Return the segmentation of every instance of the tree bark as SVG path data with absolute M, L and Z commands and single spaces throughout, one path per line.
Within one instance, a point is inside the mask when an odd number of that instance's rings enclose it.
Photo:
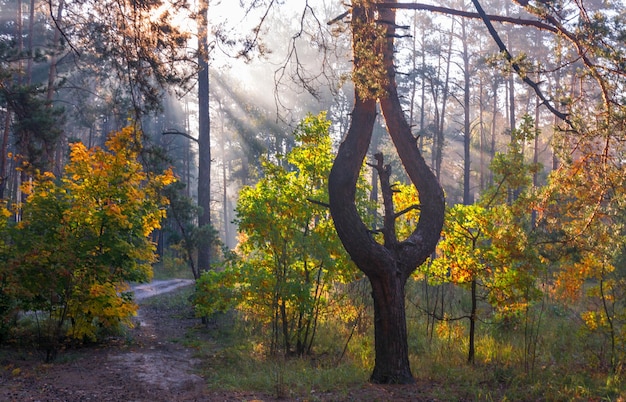
M 30 3 L 29 13 L 28 36 L 27 38 L 28 54 L 26 72 L 26 84 L 30 85 L 32 81 L 32 69 L 34 57 L 34 50 L 33 46 L 34 32 L 35 6 L 35 0 L 31 0 Z
M 434 140 L 433 151 L 435 164 L 433 164 L 436 177 L 439 179 L 441 175 L 441 171 L 443 155 L 444 139 L 444 134 L 446 115 L 447 102 L 449 94 L 451 58 L 453 42 L 455 21 L 453 20 L 451 25 L 447 48 L 446 58 L 445 62 L 446 66 L 442 97 L 441 111 L 436 121 L 436 140 Z
M 358 50 L 366 48 L 368 52 L 382 52 L 383 60 L 382 92 L 364 90 L 355 84 L 355 102 L 350 126 L 346 137 L 340 146 L 329 177 L 329 197 L 330 209 L 338 235 L 351 258 L 370 280 L 374 302 L 375 348 L 376 357 L 375 366 L 370 380 L 375 383 L 414 383 L 409 364 L 405 309 L 405 283 L 414 270 L 428 258 L 436 246 L 443 223 L 444 203 L 443 192 L 435 176 L 424 161 L 402 110 L 397 91 L 393 64 L 395 25 L 395 10 L 379 10 L 378 20 L 384 28 L 382 32 L 375 33 L 362 27 L 374 22 L 373 7 L 368 1 L 353 7 L 352 19 L 355 72 L 361 68 L 371 54 L 360 54 Z M 416 227 L 406 240 L 398 241 L 393 230 L 389 225 L 393 220 L 386 216 L 384 230 L 384 244 L 377 243 L 359 215 L 355 203 L 356 185 L 371 139 L 376 113 L 376 102 L 379 101 L 388 130 L 402 163 L 419 194 L 421 206 L 421 214 Z M 373 37 L 367 35 L 385 35 L 373 41 L 380 48 L 374 49 L 362 45 Z M 386 215 L 393 214 L 393 206 L 385 205 Z M 382 191 L 391 190 L 384 187 L 381 180 Z
M 201 208 L 198 220 L 198 225 L 201 229 L 211 225 L 210 195 L 211 181 L 210 171 L 211 165 L 210 132 L 209 89 L 208 37 L 208 0 L 202 0 L 199 6 L 200 8 L 198 16 L 199 42 L 199 52 L 198 61 L 200 69 L 198 75 L 199 121 L 198 151 L 199 157 L 198 190 L 198 204 Z M 201 243 L 198 248 L 198 271 L 202 272 L 210 270 L 211 250 L 211 244 L 208 240 Z
M 50 59 L 50 65 L 49 69 L 47 90 L 46 97 L 46 102 L 48 103 L 48 107 L 52 107 L 52 102 L 55 89 L 55 81 L 57 77 L 57 69 L 59 45 L 61 37 L 61 32 L 57 27 L 54 32 L 52 47 L 53 49 Z M 54 145 L 53 155 L 49 155 L 49 163 L 53 172 L 59 176 L 61 175 L 65 148 L 63 146 L 65 142 L 64 135 L 62 132 L 59 138 Z M 64 0 L 60 0 L 58 6 L 56 18 L 57 23 L 61 24 L 63 16 L 63 10 L 65 5 Z
M 4 118 L 4 125 L 2 139 L 2 143 L 0 151 L 0 199 L 5 199 L 6 182 L 9 176 L 7 174 L 7 164 L 8 160 L 7 155 L 8 146 L 11 123 L 11 111 L 7 108 Z
M 463 71 L 464 81 L 463 98 L 464 120 L 464 164 L 463 187 L 463 205 L 469 205 L 473 203 L 473 197 L 471 191 L 471 131 L 470 100 L 470 54 L 468 48 L 468 41 L 466 27 L 466 21 L 462 20 L 461 24 L 463 48 L 462 59 L 463 57 Z

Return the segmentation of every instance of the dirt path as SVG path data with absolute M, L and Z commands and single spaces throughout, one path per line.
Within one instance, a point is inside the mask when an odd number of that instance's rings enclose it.
M 42 364 L 42 356 L 36 352 L 0 349 L 0 402 L 19 402 L 28 401 L 51 402 L 114 402 L 251 401 L 277 401 L 272 395 L 244 391 L 230 391 L 208 390 L 204 379 L 199 376 L 200 361 L 194 358 L 194 351 L 185 345 L 186 335 L 202 336 L 203 331 L 190 331 L 200 321 L 193 316 L 191 307 L 183 311 L 178 307 L 169 307 L 169 303 L 150 303 L 149 296 L 190 285 L 190 282 L 157 282 L 136 287 L 136 297 L 140 306 L 135 328 L 129 331 L 126 336 L 112 339 L 106 344 L 62 351 L 53 364 Z M 294 400 L 345 401 L 437 401 L 421 392 L 434 389 L 434 384 L 422 382 L 412 386 L 380 386 L 365 384 L 346 390 L 305 396 Z
M 136 321 L 138 325 L 127 334 L 126 338 L 115 339 L 106 345 L 62 351 L 53 364 L 43 364 L 37 353 L 22 352 L 3 354 L 0 360 L 0 401 L 196 401 L 213 399 L 207 395 L 204 380 L 196 374 L 198 362 L 193 358 L 193 352 L 181 344 L 187 330 L 198 323 L 190 311 L 172 311 L 162 305 L 158 308 L 143 303 L 149 296 L 189 285 L 187 281 L 162 281 L 137 288 L 137 298 L 140 308 Z
M 171 292 L 179 288 L 192 285 L 194 281 L 190 279 L 173 279 L 169 280 L 155 280 L 149 283 L 136 285 L 132 286 L 135 296 L 135 301 L 140 302 L 146 299 L 157 295 Z

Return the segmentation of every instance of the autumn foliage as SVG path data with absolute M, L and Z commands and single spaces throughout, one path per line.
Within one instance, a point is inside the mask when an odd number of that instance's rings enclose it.
M 14 313 L 19 310 L 32 312 L 39 328 L 39 343 L 46 352 L 48 359 L 52 358 L 63 337 L 95 340 L 100 330 L 116 328 L 122 324 L 131 325 L 131 317 L 135 314 L 136 306 L 128 292 L 130 281 L 140 282 L 149 280 L 153 274 L 151 265 L 155 260 L 155 247 L 148 236 L 158 227 L 165 214 L 166 199 L 160 195 L 161 189 L 175 180 L 170 170 L 156 175 L 148 175 L 138 161 L 141 144 L 141 133 L 132 127 L 128 127 L 111 135 L 106 144 L 106 149 L 97 148 L 88 149 L 81 143 L 73 143 L 70 148 L 70 160 L 62 177 L 57 178 L 50 173 L 39 174 L 24 184 L 22 190 L 27 196 L 26 201 L 9 209 L 2 207 L 3 218 L 0 229 L 4 242 L 0 252 L 3 263 L 0 267 L 0 296 L 5 302 L 0 313 L 5 322 L 15 317 Z
M 277 163 L 264 160 L 262 166 L 263 177 L 256 185 L 242 189 L 237 206 L 237 222 L 240 233 L 240 241 L 235 258 L 223 270 L 204 273 L 198 282 L 196 308 L 201 315 L 208 315 L 235 307 L 244 314 L 254 316 L 270 329 L 269 351 L 302 355 L 310 352 L 320 323 L 329 313 L 338 284 L 349 282 L 358 276 L 355 266 L 349 260 L 334 230 L 328 209 L 324 204 L 328 203 L 327 178 L 332 163 L 331 142 L 329 134 L 330 122 L 322 115 L 308 115 L 295 130 L 296 147 Z

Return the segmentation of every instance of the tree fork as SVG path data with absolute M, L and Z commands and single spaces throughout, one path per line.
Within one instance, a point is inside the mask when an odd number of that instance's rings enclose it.
M 438 241 L 443 224 L 445 202 L 441 186 L 421 155 L 402 110 L 396 89 L 395 72 L 393 64 L 395 24 L 382 24 L 381 38 L 371 38 L 373 30 L 363 29 L 373 22 L 374 14 L 371 3 L 365 2 L 353 8 L 354 71 L 360 73 L 369 69 L 368 54 L 359 54 L 359 50 L 368 52 L 375 51 L 382 53 L 384 65 L 374 67 L 382 70 L 369 72 L 368 77 L 377 76 L 381 80 L 372 86 L 362 82 L 355 82 L 355 102 L 350 126 L 347 135 L 340 146 L 329 177 L 329 197 L 330 209 L 338 235 L 351 258 L 370 280 L 374 302 L 375 348 L 376 358 L 375 365 L 370 381 L 376 383 L 413 383 L 408 356 L 408 345 L 405 306 L 405 284 L 412 272 L 431 255 Z M 415 230 L 403 242 L 398 242 L 394 232 L 389 230 L 389 226 L 394 224 L 395 216 L 390 200 L 385 204 L 386 214 L 384 233 L 385 245 L 377 243 L 359 215 L 355 203 L 356 185 L 362 165 L 371 141 L 378 100 L 381 106 L 387 127 L 405 169 L 418 192 L 422 211 Z M 395 21 L 395 10 L 379 10 L 379 20 Z M 389 173 L 382 165 L 382 154 L 378 164 L 385 175 Z M 383 91 L 376 88 L 379 84 Z

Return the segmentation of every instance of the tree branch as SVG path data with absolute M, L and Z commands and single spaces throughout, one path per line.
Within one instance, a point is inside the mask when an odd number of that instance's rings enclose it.
M 394 214 L 394 219 L 396 219 L 412 210 L 421 210 L 421 209 L 420 205 L 414 204 Z
M 316 204 L 322 206 L 326 208 L 330 208 L 330 205 L 327 203 L 317 200 L 311 198 L 307 198 L 307 201 L 312 202 L 310 203 Z
M 525 19 L 494 15 L 487 15 L 477 0 L 471 0 L 478 12 L 476 13 L 449 8 L 418 3 L 379 3 L 375 5 L 379 8 L 386 9 L 398 9 L 421 10 L 463 17 L 473 19 L 481 19 L 506 59 L 524 82 L 531 87 L 542 102 L 553 114 L 564 121 L 568 121 L 568 115 L 556 109 L 545 96 L 539 87 L 539 85 L 523 73 L 520 66 L 514 62 L 512 57 L 508 50 L 500 38 L 491 21 L 514 24 L 524 26 L 531 26 L 557 34 L 561 33 L 557 27 L 538 20 Z
M 180 135 L 193 141 L 197 143 L 199 142 L 199 140 L 186 133 L 178 131 L 179 130 L 168 130 L 161 133 L 163 135 Z
M 54 15 L 52 1 L 48 0 L 49 14 L 56 28 L 62 36 L 63 36 L 67 43 L 75 54 L 80 58 L 81 54 L 72 43 L 70 39 L 67 36 L 64 31 L 60 26 L 57 20 Z
M 573 33 L 568 30 L 552 15 L 545 13 L 542 17 L 554 26 L 558 34 L 564 37 L 572 43 L 578 55 L 590 72 L 592 77 L 594 78 L 600 87 L 602 92 L 603 100 L 607 108 L 609 108 L 611 103 L 611 99 L 605 78 L 603 78 L 598 70 L 603 68 L 589 58 L 588 53 L 588 47 L 584 46 L 579 38 Z M 533 8 L 529 6 L 527 0 L 513 0 L 514 2 L 523 7 L 527 11 L 534 14 L 536 13 Z M 608 69 L 609 71 L 616 72 L 621 75 L 625 75 L 623 69 Z
M 341 20 L 347 16 L 349 13 L 350 15 L 350 10 L 348 10 L 338 16 L 327 22 L 327 25 L 331 25 Z
M 382 230 L 385 246 L 390 249 L 398 243 L 395 230 L 395 216 L 393 204 L 393 191 L 390 183 L 391 165 L 384 165 L 383 154 L 379 152 L 374 155 L 377 162 L 377 165 L 369 164 L 377 170 L 381 185 L 381 189 L 383 198 L 384 212 L 385 210 L 383 228 Z
M 380 9 L 403 9 L 410 10 L 427 11 L 449 15 L 453 15 L 473 19 L 481 19 L 481 17 L 478 13 L 454 9 L 450 8 L 419 3 L 379 3 L 375 6 Z M 555 33 L 559 33 L 558 29 L 553 26 L 537 20 L 526 19 L 495 15 L 488 15 L 489 20 L 504 23 L 526 26 L 532 26 L 537 28 Z
M 490 17 L 485 12 L 478 0 L 472 0 L 472 1 L 491 36 L 498 46 L 501 52 L 505 57 L 505 58 L 523 81 L 533 89 L 536 95 L 549 110 L 556 116 L 564 121 L 568 122 L 568 115 L 557 110 L 544 95 L 539 87 L 539 85 L 528 77 L 522 70 L 520 66 L 514 61 L 512 56 L 491 22 Z

